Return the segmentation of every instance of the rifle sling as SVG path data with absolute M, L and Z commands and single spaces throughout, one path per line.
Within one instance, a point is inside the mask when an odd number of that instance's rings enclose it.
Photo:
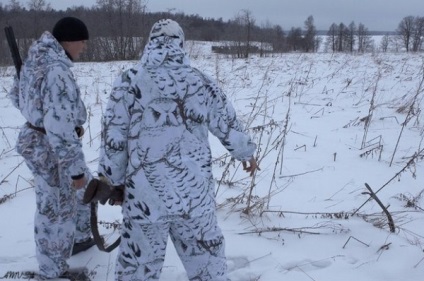
M 99 233 L 97 221 L 97 208 L 96 203 L 92 202 L 90 207 L 91 209 L 91 214 L 90 219 L 91 229 L 93 236 L 93 238 L 97 246 L 101 251 L 108 252 L 108 253 L 115 249 L 120 243 L 121 237 L 120 237 L 114 242 L 110 245 L 108 246 L 105 245 L 104 239 Z
M 38 127 L 35 126 L 28 122 L 26 122 L 27 127 L 28 127 L 39 132 L 43 134 L 46 134 L 46 130 L 44 128 Z

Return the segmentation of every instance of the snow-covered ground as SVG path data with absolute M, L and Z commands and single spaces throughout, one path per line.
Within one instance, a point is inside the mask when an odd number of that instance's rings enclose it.
M 211 53 L 209 43 L 188 43 L 193 65 L 216 78 L 234 104 L 240 116 L 260 146 L 258 155 L 261 171 L 252 179 L 242 172 L 238 162 L 232 164 L 217 140 L 211 137 L 214 158 L 214 174 L 217 181 L 217 196 L 219 220 L 225 236 L 230 278 L 234 281 L 278 281 L 282 280 L 299 281 L 386 281 L 393 280 L 422 281 L 424 274 L 424 172 L 422 163 L 423 117 L 421 110 L 424 95 L 423 74 L 424 56 L 420 54 L 380 53 L 359 55 L 341 54 L 285 54 L 264 58 L 253 57 L 246 60 L 236 60 Z M 35 202 L 30 173 L 14 150 L 18 127 L 25 121 L 5 96 L 12 83 L 13 68 L 0 68 L 0 277 L 18 280 L 19 271 L 37 269 L 33 238 L 33 218 Z M 88 163 L 96 171 L 99 144 L 100 120 L 113 81 L 121 71 L 136 62 L 108 62 L 104 63 L 77 63 L 74 70 L 90 115 L 83 141 Z M 113 274 L 116 250 L 109 254 L 92 249 L 71 258 L 70 263 L 75 266 L 86 265 L 93 275 L 93 280 L 113 280 Z M 187 281 L 183 268 L 170 242 L 161 281 Z M 101 206 L 98 219 L 107 222 L 120 222 L 120 207 Z M 393 218 L 394 232 L 390 231 L 387 217 L 375 200 L 367 201 L 370 197 L 364 183 L 369 185 Z M 102 228 L 105 233 L 111 233 L 111 229 Z M 252 196 L 247 200 L 252 187 Z

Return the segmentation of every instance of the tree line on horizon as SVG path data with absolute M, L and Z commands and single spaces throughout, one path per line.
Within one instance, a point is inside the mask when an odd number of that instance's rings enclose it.
M 158 19 L 169 18 L 176 20 L 185 31 L 186 40 L 207 41 L 218 42 L 213 48 L 214 52 L 223 53 L 236 58 L 245 58 L 254 53 L 265 56 L 275 53 L 298 52 L 316 52 L 321 49 L 327 52 L 372 52 L 377 48 L 384 52 L 389 50 L 418 52 L 423 50 L 422 41 L 424 37 L 424 17 L 418 17 L 408 16 L 402 19 L 397 30 L 391 34 L 384 34 L 379 47 L 374 46 L 371 33 L 361 22 L 358 26 L 352 21 L 348 26 L 343 23 L 331 25 L 328 31 L 318 31 L 315 26 L 313 15 L 309 16 L 304 23 L 304 27 L 292 27 L 286 31 L 279 25 L 274 25 L 268 22 L 258 26 L 251 10 L 242 10 L 233 18 L 227 21 L 211 18 L 203 18 L 198 15 L 187 15 L 183 13 L 163 12 L 152 13 L 147 11 L 147 0 L 97 0 L 95 5 L 90 8 L 81 6 L 69 8 L 65 11 L 55 11 L 46 0 L 28 0 L 26 7 L 17 0 L 11 0 L 5 5 L 0 4 L 0 23 L 2 27 L 9 25 L 13 27 L 21 55 L 25 56 L 30 44 L 46 30 L 50 31 L 55 23 L 64 16 L 74 16 L 83 20 L 89 29 L 90 37 L 88 47 L 81 60 L 88 61 L 138 60 L 147 38 L 151 27 Z M 0 32 L 0 65 L 7 65 L 12 63 L 4 32 Z

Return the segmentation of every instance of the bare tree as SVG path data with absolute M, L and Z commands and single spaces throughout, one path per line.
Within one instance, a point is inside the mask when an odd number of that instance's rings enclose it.
M 46 26 L 45 21 L 43 25 L 43 12 L 52 10 L 50 3 L 48 3 L 44 0 L 28 0 L 28 7 L 32 15 L 31 14 L 32 23 L 31 28 L 32 26 L 32 37 L 35 38 L 39 37 L 39 36 L 44 30 Z
M 316 37 L 317 33 L 316 28 L 314 24 L 314 20 L 313 15 L 309 16 L 305 22 L 305 26 L 304 43 L 304 47 L 306 52 L 314 52 L 316 49 L 316 45 L 315 47 L 316 41 Z
M 6 9 L 10 11 L 18 11 L 23 9 L 23 7 L 22 7 L 20 2 L 18 1 L 20 0 L 10 0 L 8 5 L 6 5 Z
M 292 27 L 287 36 L 287 44 L 291 51 L 298 51 L 302 50 L 303 46 L 302 30 L 299 28 Z
M 397 33 L 398 35 L 401 39 L 407 52 L 411 51 L 410 50 L 410 46 L 413 34 L 414 24 L 414 17 L 412 16 L 408 16 L 403 18 L 401 22 L 399 24 L 397 29 Z
M 280 25 L 275 25 L 273 28 L 273 33 L 272 31 L 273 36 L 271 41 L 273 48 L 274 51 L 279 52 L 286 51 L 286 37 L 285 33 L 283 29 Z
M 380 47 L 383 52 L 387 52 L 388 51 L 388 47 L 390 42 L 389 35 L 387 34 L 385 34 L 382 38 L 380 42 Z
M 271 51 L 272 42 L 274 39 L 274 32 L 272 24 L 268 21 L 265 22 L 265 23 L 261 25 L 261 30 L 266 32 L 261 32 L 256 35 L 255 38 L 257 38 L 258 42 L 260 43 L 259 48 L 260 57 L 263 57 L 272 52 Z
M 352 21 L 346 29 L 346 46 L 349 52 L 353 53 L 355 44 L 355 36 L 357 31 L 355 23 Z
M 345 23 L 340 23 L 338 27 L 337 40 L 337 51 L 342 52 L 344 52 L 345 51 L 349 41 L 349 33 L 350 35 L 349 29 L 343 24 Z
M 107 30 L 108 36 L 98 36 L 91 45 L 94 50 L 93 55 L 99 55 L 107 60 L 122 60 L 139 58 L 138 57 L 144 42 L 140 32 L 149 29 L 142 25 L 146 7 L 143 0 L 97 0 L 97 5 L 100 10 L 107 20 L 102 24 L 102 28 Z
M 361 23 L 360 23 L 357 30 L 358 49 L 358 52 L 363 53 L 370 47 L 371 43 L 371 38 L 369 34 L 368 29 Z M 387 51 L 387 46 L 386 49 Z
M 412 37 L 412 51 L 416 52 L 420 51 L 421 47 L 422 47 L 424 32 L 424 17 L 419 17 L 417 16 L 414 20 L 414 25 Z
M 245 58 L 248 58 L 250 52 L 252 40 L 252 31 L 256 21 L 252 14 L 253 13 L 249 10 L 243 9 L 240 13 L 240 17 L 239 19 L 241 24 L 244 28 L 245 43 L 244 46 L 244 54 L 243 54 Z
M 47 10 L 51 10 L 51 6 L 50 3 L 49 3 L 44 0 L 28 0 L 28 8 L 31 10 L 40 11 Z
M 232 39 L 229 48 L 238 58 L 248 58 L 250 53 L 252 50 L 252 40 L 253 30 L 255 26 L 255 19 L 253 16 L 251 10 L 242 10 L 237 14 L 232 22 L 232 29 L 227 31 L 227 33 L 231 33 L 230 35 Z
M 336 52 L 337 50 L 337 43 L 338 27 L 334 22 L 330 27 L 329 31 L 327 32 L 328 38 L 327 44 L 332 46 L 331 47 L 332 52 Z

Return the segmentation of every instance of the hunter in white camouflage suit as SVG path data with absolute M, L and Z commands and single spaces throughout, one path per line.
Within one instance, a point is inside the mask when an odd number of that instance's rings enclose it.
M 91 238 L 89 219 L 90 215 L 89 205 L 82 205 L 83 187 L 92 177 L 86 165 L 81 142 L 77 133 L 86 121 L 86 109 L 80 97 L 80 92 L 70 68 L 74 65 L 72 60 L 78 58 L 85 47 L 85 42 L 88 38 L 88 30 L 82 21 L 74 18 L 65 18 L 56 24 L 52 33 L 46 31 L 30 48 L 20 74 L 20 79 L 15 79 L 15 84 L 9 95 L 13 103 L 21 112 L 27 121 L 20 131 L 16 147 L 18 153 L 22 155 L 34 178 L 36 198 L 35 231 L 36 254 L 39 265 L 39 275 L 42 280 L 65 275 L 69 268 L 67 261 L 71 255 L 74 243 L 86 241 Z
M 123 220 L 120 246 L 116 264 L 116 281 L 137 281 L 158 280 L 164 261 L 167 242 L 169 234 L 190 280 L 207 281 L 228 280 L 223 235 L 218 225 L 215 211 L 214 182 L 211 169 L 211 153 L 208 138 L 208 130 L 213 133 L 236 159 L 242 161 L 246 171 L 253 174 L 258 167 L 253 156 L 256 146 L 243 130 L 232 106 L 224 94 L 211 79 L 198 70 L 190 66 L 189 59 L 184 50 L 184 34 L 177 22 L 167 19 L 154 24 L 140 62 L 137 66 L 124 72 L 115 82 L 103 119 L 102 140 L 99 170 L 114 186 L 125 184 L 125 193 L 123 205 Z

